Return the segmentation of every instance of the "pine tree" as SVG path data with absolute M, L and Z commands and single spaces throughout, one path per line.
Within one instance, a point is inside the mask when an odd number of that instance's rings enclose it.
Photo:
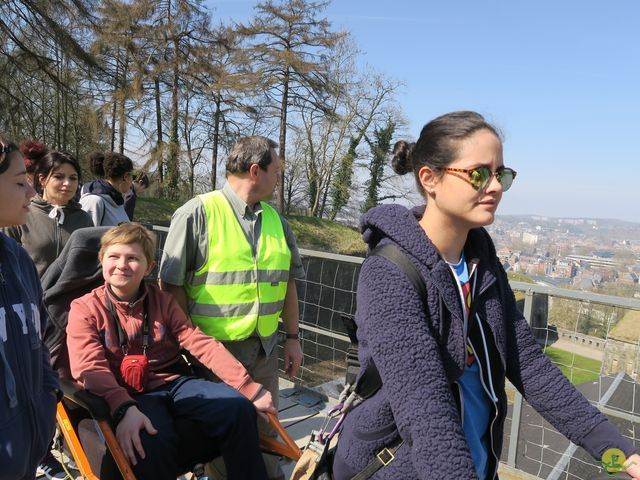
M 276 194 L 276 205 L 279 211 L 283 212 L 285 196 L 284 173 L 289 109 L 293 106 L 311 105 L 324 110 L 324 99 L 326 92 L 331 90 L 331 83 L 326 67 L 326 54 L 343 34 L 332 32 L 330 23 L 319 15 L 328 6 L 328 1 L 287 0 L 277 3 L 271 0 L 257 4 L 255 18 L 247 25 L 240 28 L 241 33 L 251 38 L 251 52 L 260 72 L 266 95 L 275 111 L 279 122 L 279 158 L 281 165 L 281 177 Z

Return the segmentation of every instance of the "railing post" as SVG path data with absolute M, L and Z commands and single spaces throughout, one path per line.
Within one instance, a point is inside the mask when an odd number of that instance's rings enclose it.
M 523 398 L 519 391 L 515 391 L 512 413 L 509 444 L 507 461 L 507 465 L 515 469 L 518 442 L 519 438 L 522 409 Z M 531 324 L 532 313 L 533 309 L 533 293 L 531 289 L 527 289 L 524 293 L 525 297 L 524 308 L 524 316 L 529 324 Z

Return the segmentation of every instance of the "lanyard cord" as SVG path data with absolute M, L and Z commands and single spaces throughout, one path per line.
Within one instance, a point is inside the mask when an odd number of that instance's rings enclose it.
M 128 355 L 128 338 L 120 323 L 117 311 L 110 297 L 109 292 L 105 291 L 105 299 L 113 320 L 114 320 L 118 334 L 118 339 L 120 347 L 124 354 Z M 143 301 L 143 354 L 146 355 L 146 351 L 149 345 L 149 331 L 150 331 L 148 315 L 148 294 Z

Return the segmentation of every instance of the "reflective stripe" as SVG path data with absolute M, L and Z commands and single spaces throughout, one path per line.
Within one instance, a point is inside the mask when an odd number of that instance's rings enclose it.
M 256 274 L 255 270 L 248 270 L 246 271 L 214 272 L 205 272 L 194 277 L 190 284 L 194 287 L 207 284 L 211 285 L 232 284 L 240 284 L 256 282 Z M 289 277 L 289 270 L 261 270 L 257 272 L 258 277 L 257 281 L 266 283 L 279 282 L 287 282 Z
M 283 307 L 284 301 L 256 304 L 256 302 L 236 304 L 195 304 L 191 309 L 191 314 L 204 317 L 238 317 L 250 315 L 268 315 L 279 314 Z

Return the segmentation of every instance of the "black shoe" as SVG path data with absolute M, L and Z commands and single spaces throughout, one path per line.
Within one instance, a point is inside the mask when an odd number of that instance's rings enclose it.
M 36 476 L 41 477 L 43 476 L 49 480 L 62 480 L 67 478 L 67 475 L 59 461 L 56 459 L 49 450 L 43 459 L 37 469 Z

